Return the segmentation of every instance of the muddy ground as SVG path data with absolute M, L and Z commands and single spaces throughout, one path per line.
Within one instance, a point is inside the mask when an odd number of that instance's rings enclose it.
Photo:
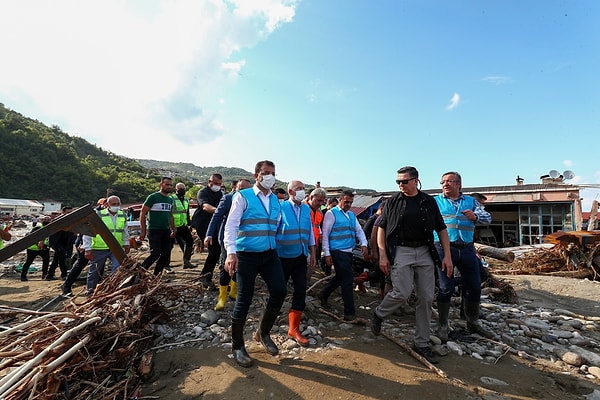
M 219 347 L 200 349 L 192 347 L 159 352 L 155 355 L 152 378 L 144 385 L 141 398 L 174 400 L 193 399 L 402 399 L 580 399 L 600 389 L 600 381 L 587 378 L 568 369 L 562 370 L 522 359 L 509 353 L 499 359 L 496 364 L 488 364 L 467 356 L 459 356 L 453 353 L 441 358 L 438 366 L 448 377 L 442 377 L 412 357 L 398 345 L 383 337 L 374 338 L 366 325 L 354 325 L 347 330 L 323 328 L 323 334 L 339 345 L 334 348 L 309 348 L 294 356 L 283 355 L 271 357 L 246 335 L 248 352 L 255 360 L 255 366 L 247 369 L 239 368 L 230 357 L 230 352 Z M 549 309 L 563 308 L 587 316 L 600 316 L 600 283 L 566 278 L 534 276 L 502 276 L 512 283 L 522 303 Z M 0 274 L 0 304 L 6 306 L 39 309 L 60 294 L 60 281 L 42 282 L 39 273 L 31 273 L 29 282 L 21 282 L 18 275 L 5 269 Z M 367 319 L 378 300 L 375 290 L 366 294 L 356 293 L 358 316 Z M 198 270 L 185 271 L 176 266 L 173 279 L 195 279 Z M 481 381 L 485 376 L 507 382 L 508 386 L 499 386 Z M 307 312 L 309 317 L 319 319 L 328 318 L 315 309 Z M 78 280 L 74 292 L 82 292 L 85 283 Z M 177 265 L 180 252 L 173 250 L 173 265 Z M 203 254 L 195 254 L 193 261 L 202 264 Z M 401 317 L 400 323 L 410 324 L 413 317 Z M 232 302 L 228 301 L 226 312 L 231 310 Z M 312 283 L 323 276 L 315 274 Z

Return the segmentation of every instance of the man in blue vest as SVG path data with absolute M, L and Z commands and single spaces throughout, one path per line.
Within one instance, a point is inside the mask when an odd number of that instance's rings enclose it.
M 235 361 L 242 367 L 250 367 L 253 363 L 245 348 L 243 333 L 248 311 L 252 302 L 256 278 L 259 273 L 268 287 L 269 297 L 261 318 L 259 328 L 254 338 L 261 343 L 271 355 L 277 355 L 279 351 L 276 345 L 272 340 L 269 333 L 278 315 L 286 295 L 286 286 L 280 260 L 277 253 L 275 237 L 281 216 L 281 205 L 271 189 L 275 183 L 275 166 L 273 162 L 265 160 L 256 163 L 254 175 L 256 182 L 252 188 L 244 189 L 234 196 L 230 212 L 225 227 L 224 240 L 227 253 L 225 268 L 230 275 L 237 274 L 238 293 L 232 314 L 232 350 Z
M 361 247 L 362 255 L 366 258 L 368 254 L 368 242 L 362 229 L 355 215 L 350 209 L 353 202 L 354 194 L 347 190 L 342 192 L 338 206 L 332 208 L 324 215 L 322 244 L 326 265 L 335 267 L 335 274 L 328 282 L 324 289 L 317 295 L 324 309 L 328 307 L 328 298 L 337 287 L 341 287 L 341 293 L 344 306 L 344 320 L 351 321 L 356 320 L 356 313 L 354 301 L 353 285 L 354 281 L 352 265 L 353 257 L 352 252 L 358 240 Z
M 113 272 L 119 267 L 120 263 L 104 241 L 100 235 L 93 236 L 84 235 L 82 247 L 85 253 L 85 256 L 90 262 L 87 279 L 87 290 L 86 295 L 90 297 L 104 274 L 104 270 L 107 259 L 111 259 L 111 271 Z M 127 217 L 121 209 L 121 202 L 119 197 L 113 195 L 107 198 L 105 208 L 97 212 L 99 216 L 119 243 L 124 249 L 125 253 L 129 253 L 130 248 L 129 241 L 129 234 L 127 226 Z
M 282 215 L 276 236 L 277 246 L 277 252 L 280 258 L 286 283 L 291 277 L 294 288 L 291 307 L 288 314 L 289 322 L 288 336 L 293 339 L 301 346 L 308 346 L 309 342 L 301 333 L 299 328 L 303 310 L 305 309 L 305 302 L 308 276 L 313 273 L 316 263 L 316 251 L 314 234 L 311 224 L 311 214 L 310 207 L 303 201 L 306 196 L 304 184 L 298 180 L 292 180 L 288 185 L 287 192 L 289 196 L 288 200 L 281 203 Z M 307 261 L 310 254 L 310 262 Z
M 481 289 L 481 283 L 480 266 L 473 242 L 474 242 L 475 225 L 490 225 L 492 217 L 474 197 L 462 194 L 462 176 L 457 172 L 453 171 L 443 174 L 441 181 L 442 193 L 434 197 L 437 203 L 447 228 L 450 244 L 450 251 L 453 264 L 459 271 L 461 275 L 465 292 L 464 311 L 468 330 L 488 338 L 494 338 L 494 334 L 479 323 L 479 316 Z M 451 298 L 455 285 L 454 275 L 439 274 L 437 301 L 439 317 L 439 336 L 442 341 L 448 341 L 448 320 Z M 439 253 L 443 258 L 444 252 L 436 235 L 436 247 Z
M 179 245 L 183 253 L 183 269 L 195 268 L 198 266 L 191 263 L 191 259 L 193 252 L 194 240 L 190 231 L 189 202 L 188 198 L 185 196 L 186 190 L 186 185 L 182 182 L 178 182 L 175 187 L 175 192 L 171 196 L 173 199 L 173 219 L 176 230 L 175 240 Z

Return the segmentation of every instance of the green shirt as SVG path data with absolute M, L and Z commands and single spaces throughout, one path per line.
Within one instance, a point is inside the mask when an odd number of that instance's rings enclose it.
M 160 192 L 155 192 L 148 196 L 143 205 L 150 208 L 150 209 L 147 215 L 147 219 L 148 229 L 155 229 L 170 230 L 170 218 L 173 201 L 171 197 L 162 195 Z

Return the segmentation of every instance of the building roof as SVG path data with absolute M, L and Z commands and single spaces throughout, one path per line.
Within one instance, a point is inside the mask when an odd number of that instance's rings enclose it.
M 43 207 L 43 204 L 33 200 L 15 199 L 0 198 L 0 206 L 16 206 L 37 207 Z
M 381 196 L 355 195 L 353 201 L 352 205 L 350 210 L 357 216 L 376 203 L 383 197 Z
M 463 187 L 462 192 L 467 194 L 476 192 L 484 194 L 487 193 L 518 193 L 545 192 L 558 191 L 562 192 L 571 190 L 574 191 L 581 189 L 578 185 L 564 184 L 524 184 L 522 185 L 494 186 L 474 187 Z M 426 193 L 433 195 L 441 193 L 441 188 L 437 189 L 432 189 L 422 190 Z

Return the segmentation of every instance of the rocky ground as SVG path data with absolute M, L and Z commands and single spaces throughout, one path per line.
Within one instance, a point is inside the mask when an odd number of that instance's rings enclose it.
M 431 369 L 410 355 L 399 343 L 412 344 L 414 316 L 398 314 L 385 322 L 384 331 L 391 339 L 373 336 L 365 323 L 379 300 L 377 291 L 371 288 L 367 293 L 355 292 L 358 314 L 362 321 L 356 324 L 345 323 L 317 309 L 316 292 L 324 285 L 321 272 L 313 276 L 302 328 L 312 344 L 307 348 L 300 348 L 287 338 L 287 312 L 282 312 L 272 335 L 282 350 L 278 357 L 268 356 L 251 337 L 267 292 L 259 280 L 255 300 L 246 329 L 247 348 L 256 365 L 247 369 L 239 368 L 230 357 L 229 315 L 234 303 L 229 300 L 224 311 L 215 313 L 216 292 L 202 291 L 200 295 L 185 296 L 186 301 L 175 306 L 170 323 L 152 326 L 157 335 L 152 374 L 141 389 L 145 398 L 174 399 L 312 399 L 320 397 L 331 399 L 411 399 L 432 397 L 438 399 L 600 399 L 600 282 L 540 276 L 520 276 L 502 277 L 511 282 L 519 297 L 519 304 L 506 304 L 484 297 L 483 323 L 498 334 L 494 341 L 466 335 L 456 307 L 451 311 L 456 340 L 440 346 L 434 335 L 431 342 L 441 357 L 436 369 Z M 0 264 L 0 305 L 33 309 L 58 309 L 66 299 L 59 298 L 61 281 L 41 282 L 39 272 L 31 272 L 29 282 L 21 282 L 13 269 L 24 256 L 19 255 Z M 180 267 L 181 257 L 179 250 L 173 250 L 174 274 L 167 275 L 166 279 L 192 281 L 198 277 L 200 269 L 184 270 Z M 340 315 L 342 307 L 340 298 L 332 295 L 333 315 Z M 74 291 L 78 296 L 73 301 L 83 301 L 83 281 L 78 281 Z M 202 263 L 204 254 L 195 254 L 193 262 Z M 144 257 L 142 252 L 132 257 Z

